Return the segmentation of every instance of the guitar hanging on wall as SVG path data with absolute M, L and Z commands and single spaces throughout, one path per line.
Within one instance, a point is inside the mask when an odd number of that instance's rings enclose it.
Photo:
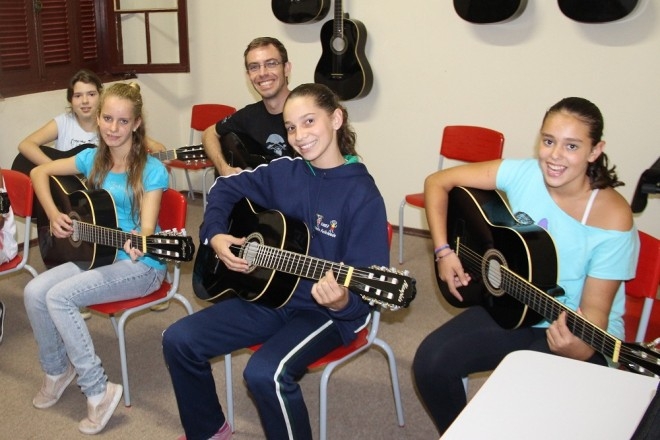
M 619 20 L 629 15 L 635 9 L 640 0 L 558 0 L 558 5 L 563 14 L 567 17 L 578 22 L 589 23 L 604 23 Z
M 478 24 L 490 24 L 506 22 L 514 19 L 521 15 L 527 5 L 527 0 L 454 0 L 453 3 L 456 13 L 463 19 L 471 23 Z
M 271 4 L 272 10 L 276 18 L 281 21 L 288 24 L 297 24 L 317 22 L 326 16 L 330 7 L 330 0 L 272 0 Z
M 364 52 L 367 35 L 367 30 L 363 23 L 357 20 L 350 19 L 348 13 L 343 13 L 341 0 L 335 0 L 335 18 L 323 24 L 320 34 L 322 46 L 322 54 L 315 70 L 314 81 L 327 86 L 337 94 L 341 100 L 350 100 L 366 96 L 372 88 L 373 76 L 372 72 Z

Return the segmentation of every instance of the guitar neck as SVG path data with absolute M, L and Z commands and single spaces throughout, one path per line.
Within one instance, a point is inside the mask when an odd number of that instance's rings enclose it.
M 614 362 L 618 361 L 621 345 L 621 341 L 595 325 L 545 292 L 539 289 L 518 275 L 504 267 L 501 273 L 502 277 L 501 284 L 503 290 L 508 294 L 529 307 L 551 322 L 557 319 L 562 311 L 567 313 L 567 325 L 573 334 L 588 344 L 597 351 L 611 358 Z
M 130 238 L 133 247 L 140 249 L 143 252 L 147 252 L 146 236 L 128 233 L 123 231 L 80 221 L 74 219 L 73 226 L 74 233 L 71 238 L 75 241 L 81 241 L 94 243 L 119 249 L 123 248 L 124 243 Z
M 328 270 L 333 270 L 338 283 L 349 287 L 354 269 L 353 267 L 297 253 L 259 244 L 250 242 L 243 246 L 239 255 L 241 258 L 245 258 L 249 263 L 257 266 L 282 272 L 318 281 L 326 274 Z
M 167 150 L 165 151 L 150 153 L 151 155 L 152 156 L 160 160 L 160 161 L 171 160 L 177 159 L 177 150 Z
M 342 1 L 340 0 L 334 0 L 334 38 L 343 38 L 343 18 L 344 18 L 343 14 Z

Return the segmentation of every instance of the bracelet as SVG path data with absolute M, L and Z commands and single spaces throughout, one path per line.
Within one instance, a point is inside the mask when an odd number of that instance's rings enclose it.
M 441 259 L 454 253 L 455 252 L 451 249 L 448 250 L 450 251 L 445 254 L 440 256 L 441 255 L 436 255 L 435 261 L 437 262 Z
M 444 244 L 434 249 L 434 254 L 436 255 L 440 252 L 446 249 L 449 249 L 450 247 L 450 245 L 448 244 Z

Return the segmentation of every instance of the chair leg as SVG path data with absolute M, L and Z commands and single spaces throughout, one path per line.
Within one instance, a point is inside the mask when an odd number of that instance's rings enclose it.
M 184 169 L 185 175 L 187 181 L 188 187 L 188 194 L 191 199 L 191 200 L 195 200 L 194 193 L 192 186 L 190 177 L 189 173 L 187 169 Z
M 206 201 L 207 195 L 206 182 L 207 178 L 207 174 L 210 172 L 214 172 L 215 168 L 211 167 L 204 169 L 203 176 L 202 186 L 203 194 L 203 213 L 205 210 L 207 202 Z
M 233 395 L 232 367 L 231 354 L 226 354 L 224 358 L 225 366 L 226 392 L 226 397 L 227 401 L 226 406 L 226 411 L 227 419 L 230 425 L 232 432 L 235 432 L 234 416 Z
M 377 345 L 385 352 L 388 359 L 395 405 L 397 416 L 398 424 L 401 428 L 405 424 L 401 399 L 400 388 L 398 378 L 398 372 L 396 364 L 396 359 L 393 351 L 389 345 L 384 341 L 378 338 L 374 338 L 373 344 Z
M 635 337 L 635 342 L 643 343 L 645 339 L 650 317 L 654 303 L 655 299 L 648 297 L 644 299 L 643 307 L 640 316 L 637 333 Z
M 179 301 L 184 307 L 189 315 L 193 315 L 193 310 L 191 305 L 187 299 L 182 295 L 178 293 L 173 294 L 173 299 L 175 299 Z
M 122 379 L 124 399 L 126 408 L 131 406 L 129 383 L 128 376 L 127 358 L 124 328 L 127 316 L 125 315 L 132 315 L 129 313 L 124 313 L 119 320 L 117 327 L 117 334 L 119 343 L 120 359 Z
M 399 235 L 398 239 L 399 243 L 398 260 L 399 264 L 403 264 L 403 246 L 404 214 L 404 209 L 406 204 L 405 197 L 400 204 L 399 213 Z

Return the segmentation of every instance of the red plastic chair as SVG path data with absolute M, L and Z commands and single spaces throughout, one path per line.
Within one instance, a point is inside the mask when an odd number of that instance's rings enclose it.
M 478 162 L 498 159 L 502 157 L 504 138 L 503 133 L 487 128 L 475 126 L 445 126 L 439 152 L 439 159 L 438 170 L 442 169 L 444 158 L 469 162 Z M 400 205 L 399 212 L 399 264 L 403 264 L 404 209 L 407 204 L 420 208 L 425 208 L 424 193 L 406 194 Z
M 625 283 L 626 299 L 626 310 L 624 316 L 626 332 L 626 340 L 633 340 L 633 334 L 635 342 L 644 342 L 650 324 L 655 327 L 654 331 L 660 331 L 660 314 L 652 314 L 654 305 L 659 293 L 660 277 L 660 240 L 644 232 L 639 231 L 640 245 L 640 253 L 635 278 Z M 660 334 L 652 334 L 651 338 L 660 337 Z
M 109 316 L 118 337 L 125 405 L 131 406 L 126 353 L 125 325 L 129 317 L 143 310 L 149 311 L 149 307 L 174 299 L 178 300 L 185 308 L 189 315 L 193 313 L 192 307 L 186 298 L 178 292 L 180 280 L 180 267 L 181 263 L 177 261 L 173 265 L 173 271 L 156 291 L 143 297 L 107 303 L 92 305 L 88 307 L 95 311 Z M 159 215 L 159 224 L 163 230 L 171 230 L 176 229 L 184 232 L 187 212 L 187 202 L 185 197 L 180 193 L 174 190 L 167 190 L 163 193 Z
M 197 104 L 192 106 L 191 117 L 189 145 L 193 145 L 196 132 L 202 132 L 207 128 L 235 112 L 236 108 L 223 104 Z M 194 193 L 189 173 L 189 171 L 203 171 L 202 190 L 203 202 L 203 206 L 206 207 L 206 186 L 207 174 L 214 171 L 214 166 L 212 162 L 208 160 L 185 161 L 177 160 L 173 160 L 167 165 L 171 168 L 184 170 L 188 186 L 188 191 L 189 197 L 194 200 Z
M 323 368 L 320 384 L 320 400 L 319 404 L 320 420 L 319 436 L 321 440 L 326 440 L 327 434 L 327 388 L 330 377 L 335 368 L 368 349 L 373 345 L 379 346 L 386 354 L 389 366 L 398 424 L 403 428 L 404 420 L 395 355 L 389 344 L 377 337 L 380 317 L 380 307 L 374 307 L 371 316 L 371 325 L 361 329 L 355 340 L 347 346 L 342 345 L 308 366 L 308 370 Z M 231 354 L 227 354 L 224 359 L 225 363 L 226 392 L 227 396 L 227 419 L 233 431 L 235 429 L 233 409 L 233 388 L 232 377 Z M 392 226 L 388 222 L 388 239 L 391 244 L 392 232 Z M 255 351 L 261 348 L 261 344 L 249 347 L 250 350 Z
M 12 210 L 15 217 L 22 217 L 24 221 L 24 229 L 22 250 L 11 260 L 0 265 L 0 276 L 5 275 L 25 269 L 34 277 L 38 275 L 37 271 L 27 263 L 29 256 L 32 217 L 34 194 L 31 180 L 27 175 L 20 172 L 4 168 L 1 172 L 5 183 L 5 189 L 8 194 Z

